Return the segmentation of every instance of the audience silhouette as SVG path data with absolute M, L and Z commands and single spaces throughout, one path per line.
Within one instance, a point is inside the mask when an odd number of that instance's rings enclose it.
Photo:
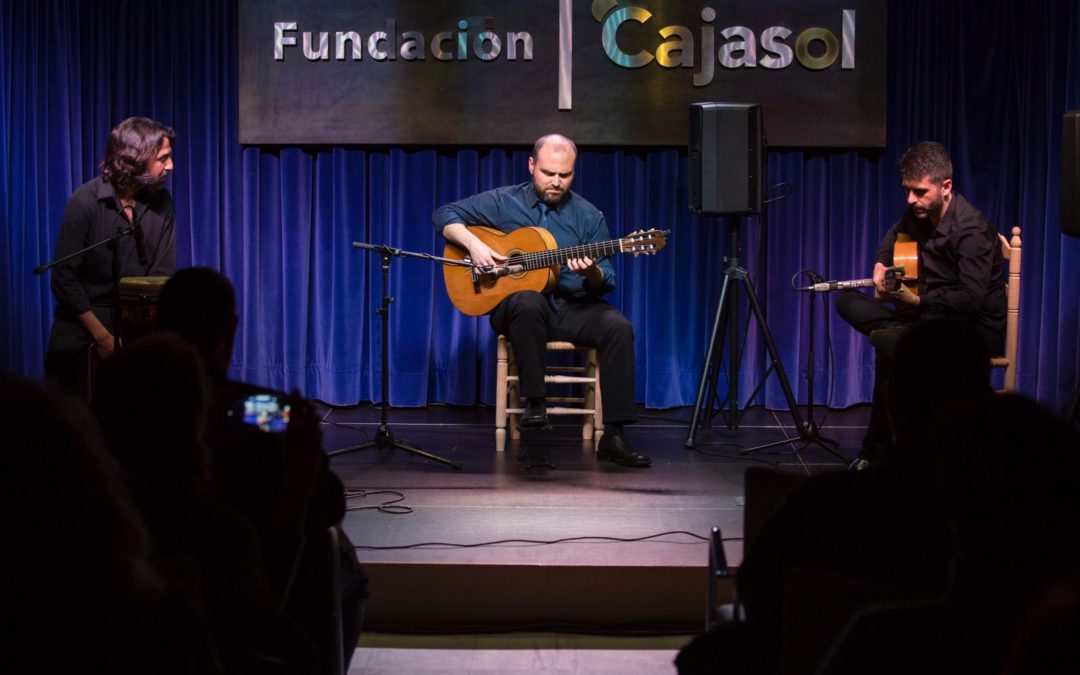
M 83 672 L 136 673 L 218 673 L 221 665 L 200 616 L 170 599 L 165 578 L 156 564 L 151 536 L 121 478 L 121 466 L 106 452 L 101 432 L 81 400 L 49 392 L 18 376 L 0 372 L 0 427 L 3 431 L 4 534 L 10 551 L 9 572 L 4 577 L 5 671 L 23 673 L 51 673 L 74 667 Z
M 1075 633 L 1066 641 L 1052 632 L 1077 623 L 1075 584 L 1080 558 L 1080 440 L 1065 422 L 1030 400 L 1014 394 L 999 394 L 952 402 L 926 436 L 935 456 L 953 537 L 952 574 L 944 599 L 864 610 L 847 627 L 822 669 L 822 673 L 911 673 L 1000 672 L 1010 663 L 1014 672 L 1054 672 L 1063 662 L 1044 658 L 1032 650 L 1044 638 L 1049 645 L 1071 646 L 1072 664 L 1076 663 Z M 1037 613 L 1041 601 L 1072 578 L 1072 609 L 1066 605 L 1056 616 Z M 1030 629 L 1041 620 L 1044 631 L 1033 635 Z
M 338 566 L 342 581 L 341 597 L 343 657 L 346 669 L 361 633 L 364 600 L 367 596 L 367 578 L 355 555 L 354 547 L 339 527 L 345 513 L 344 486 L 331 469 L 321 446 L 321 432 L 310 408 L 295 392 L 290 395 L 227 378 L 238 321 L 234 287 L 224 275 L 205 266 L 179 270 L 163 287 L 157 317 L 158 329 L 174 331 L 198 350 L 203 359 L 212 389 L 207 439 L 212 449 L 215 496 L 241 513 L 254 525 L 264 549 L 284 563 L 270 569 L 278 586 L 288 583 L 291 590 L 285 602 L 285 613 L 306 629 L 324 654 L 331 642 L 320 627 L 326 623 L 328 593 L 325 556 L 329 547 L 328 528 L 337 528 L 340 547 Z M 266 394 L 290 405 L 291 417 L 285 434 L 265 433 L 251 426 L 237 423 L 245 398 Z M 304 542 L 297 560 L 288 555 L 298 539 Z
M 942 320 L 921 323 L 907 332 L 896 349 L 894 376 L 889 380 L 886 403 L 895 443 L 890 453 L 868 470 L 832 472 L 811 477 L 790 495 L 767 522 L 746 552 L 736 578 L 737 595 L 745 609 L 745 623 L 727 624 L 689 644 L 676 660 L 680 673 L 777 673 L 797 640 L 805 640 L 798 623 L 816 621 L 799 615 L 808 609 L 796 605 L 798 583 L 809 578 L 817 581 L 832 579 L 845 586 L 845 597 L 887 599 L 894 597 L 931 598 L 943 592 L 948 579 L 952 547 L 943 498 L 932 460 L 937 447 L 926 444 L 925 431 L 952 402 L 983 396 L 989 391 L 989 359 L 985 346 L 970 327 L 961 322 Z M 816 644 L 797 646 L 804 652 L 823 657 L 833 634 L 820 615 L 813 626 Z M 839 630 L 846 615 L 841 615 L 834 630 Z M 830 637 L 817 639 L 817 632 Z
M 314 649 L 296 628 L 283 621 L 278 609 L 289 588 L 278 581 L 290 575 L 275 573 L 279 567 L 292 565 L 300 541 L 291 542 L 293 552 L 263 547 L 249 520 L 214 496 L 209 447 L 204 443 L 208 391 L 200 357 L 192 347 L 174 334 L 162 332 L 132 343 L 103 362 L 96 377 L 92 408 L 102 428 L 107 447 L 121 465 L 125 482 L 151 534 L 151 558 L 162 573 L 171 602 L 203 617 L 221 663 L 227 672 L 313 672 Z

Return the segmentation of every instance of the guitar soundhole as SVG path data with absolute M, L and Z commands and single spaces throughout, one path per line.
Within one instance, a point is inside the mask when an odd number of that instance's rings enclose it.
M 507 252 L 507 265 L 512 265 L 516 264 L 516 259 L 526 253 L 526 252 L 521 249 L 512 249 Z M 521 279 L 528 273 L 525 270 L 516 274 L 510 274 L 508 278 Z

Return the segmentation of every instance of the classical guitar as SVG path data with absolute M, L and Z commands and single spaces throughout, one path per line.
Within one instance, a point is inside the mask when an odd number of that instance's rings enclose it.
M 883 284 L 886 291 L 891 292 L 897 291 L 903 285 L 909 288 L 913 294 L 918 295 L 918 282 L 919 270 L 917 242 L 906 235 L 900 233 L 897 240 L 894 244 L 893 265 L 886 268 Z M 875 286 L 874 280 L 870 278 L 839 281 L 822 281 L 797 289 L 803 291 L 827 292 L 869 287 Z
M 497 253 L 507 257 L 507 262 L 485 269 L 474 266 L 444 265 L 444 280 L 449 297 L 455 306 L 466 315 L 477 316 L 489 313 L 509 294 L 526 290 L 544 292 L 554 287 L 563 264 L 569 259 L 588 257 L 593 259 L 618 253 L 653 254 L 665 246 L 668 232 L 656 229 L 631 234 L 619 239 L 558 249 L 554 238 L 548 230 L 536 227 L 524 227 L 508 232 L 481 226 L 469 226 L 469 230 Z M 467 250 L 453 243 L 447 243 L 443 257 L 469 262 Z
M 895 280 L 893 286 L 886 282 L 886 289 L 892 291 L 899 290 L 900 283 L 907 286 L 914 294 L 918 296 L 918 280 L 920 273 L 919 267 L 917 242 L 908 235 L 899 233 L 894 244 L 893 261 L 893 267 L 901 269 L 901 277 Z

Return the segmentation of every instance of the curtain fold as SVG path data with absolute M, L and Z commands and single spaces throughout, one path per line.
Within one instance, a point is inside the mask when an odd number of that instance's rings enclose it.
M 352 248 L 355 240 L 439 255 L 444 245 L 429 224 L 435 206 L 487 188 L 527 180 L 528 148 L 245 147 L 238 144 L 237 9 L 235 1 L 70 3 L 62 0 L 0 0 L 0 367 L 39 378 L 54 304 L 45 278 L 33 275 L 33 267 L 50 259 L 64 205 L 73 189 L 96 174 L 110 127 L 128 115 L 148 115 L 174 127 L 179 135 L 170 187 L 178 209 L 178 264 L 218 267 L 235 282 L 241 313 L 232 369 L 233 376 L 340 404 L 381 399 L 380 304 L 385 291 L 394 298 L 389 314 L 390 402 L 396 406 L 492 403 L 494 396 L 494 338 L 485 318 L 464 317 L 453 309 L 443 289 L 441 269 L 427 260 L 392 258 L 389 288 L 383 291 L 380 254 Z M 809 296 L 791 290 L 802 269 L 837 279 L 868 277 L 874 247 L 905 204 L 894 166 L 901 151 L 921 139 L 938 140 L 954 155 L 956 188 L 1006 233 L 1015 224 L 1024 229 L 1019 389 L 1053 407 L 1065 406 L 1080 380 L 1079 240 L 1060 235 L 1061 121 L 1065 110 L 1080 108 L 1080 9 L 1074 0 L 1037 0 L 1028 3 L 920 0 L 889 3 L 888 146 L 883 151 L 770 149 L 766 175 L 771 200 L 764 220 L 698 217 L 687 212 L 688 163 L 685 148 L 582 148 L 574 188 L 604 211 L 613 237 L 652 227 L 672 230 L 667 248 L 654 256 L 616 256 L 618 287 L 609 297 L 636 325 L 637 399 L 654 408 L 693 404 L 727 258 L 735 255 L 748 271 L 798 400 L 805 403 L 808 348 L 815 341 L 815 401 L 843 407 L 870 399 L 874 355 L 866 341 L 835 316 L 832 297 L 818 297 L 816 334 L 808 335 Z M 769 361 L 756 325 L 734 342 L 741 393 L 749 393 L 768 372 Z M 784 409 L 785 399 L 775 375 L 767 377 L 760 402 Z M 747 326 L 746 299 L 738 288 L 739 326 Z M 740 248 L 731 250 L 732 228 L 740 232 Z

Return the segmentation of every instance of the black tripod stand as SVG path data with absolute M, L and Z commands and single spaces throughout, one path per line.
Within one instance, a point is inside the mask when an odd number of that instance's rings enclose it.
M 381 384 L 381 410 L 380 425 L 373 439 L 357 445 L 328 452 L 329 457 L 370 448 L 387 449 L 397 449 L 438 462 L 449 465 L 457 471 L 463 467 L 461 462 L 447 459 L 427 452 L 410 442 L 395 437 L 388 421 L 389 405 L 389 310 L 394 298 L 389 295 L 389 271 L 393 256 L 419 257 L 433 259 L 428 254 L 417 254 L 381 245 L 374 245 L 353 241 L 353 247 L 379 251 L 381 258 L 381 282 L 383 293 L 381 308 L 375 311 L 381 316 L 381 365 L 382 369 Z
M 807 344 L 807 410 L 806 431 L 810 438 L 800 438 L 806 443 L 816 443 L 844 461 L 849 459 L 837 453 L 836 449 L 840 444 L 833 440 L 822 435 L 818 428 L 818 422 L 813 421 L 813 375 L 815 366 L 813 354 L 813 342 L 814 332 L 813 328 L 814 304 L 815 295 L 813 286 L 810 286 L 810 317 L 808 321 L 810 335 Z M 816 284 L 825 281 L 818 275 L 812 273 L 810 281 Z
M 690 448 L 695 447 L 695 437 L 703 412 L 710 421 L 716 396 L 726 337 L 730 333 L 730 344 L 737 347 L 737 290 L 741 285 L 772 361 L 740 412 L 738 398 L 739 354 L 734 348 L 729 355 L 728 372 L 728 394 L 720 407 L 728 429 L 736 430 L 740 418 L 762 388 L 769 375 L 775 371 L 778 377 L 794 423 L 798 436 L 743 450 L 744 454 L 796 441 L 820 443 L 824 446 L 815 426 L 805 424 L 801 415 L 773 338 L 755 293 L 747 271 L 739 265 L 739 230 L 733 226 L 730 235 L 731 253 L 728 257 L 705 362 L 704 361 L 695 405 L 684 446 Z

